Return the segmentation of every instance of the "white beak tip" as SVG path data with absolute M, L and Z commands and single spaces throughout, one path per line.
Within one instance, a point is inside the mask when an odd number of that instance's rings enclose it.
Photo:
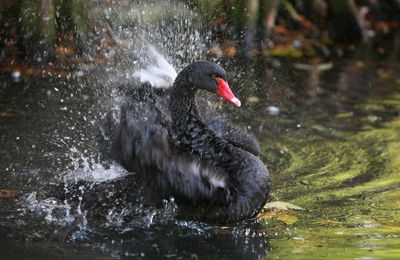
M 241 101 L 237 98 L 235 97 L 231 99 L 230 102 L 232 103 L 237 107 L 241 107 Z

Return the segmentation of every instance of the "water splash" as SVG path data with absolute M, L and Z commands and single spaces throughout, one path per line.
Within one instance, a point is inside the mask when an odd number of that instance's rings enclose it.
M 135 2 L 127 2 L 109 5 L 99 5 L 94 2 L 87 2 L 88 16 L 94 18 L 96 33 L 81 34 L 85 43 L 85 54 L 88 58 L 96 63 L 96 57 L 99 53 L 107 58 L 107 64 L 100 63 L 93 66 L 81 65 L 76 70 L 87 76 L 74 79 L 81 85 L 78 92 L 83 92 L 88 98 L 95 101 L 84 111 L 74 111 L 70 108 L 67 112 L 70 114 L 75 113 L 82 119 L 79 126 L 73 116 L 66 118 L 67 124 L 76 126 L 70 134 L 64 134 L 70 138 L 66 141 L 63 135 L 61 138 L 53 138 L 62 149 L 67 150 L 65 154 L 69 161 L 68 171 L 60 171 L 63 176 L 85 178 L 89 180 L 102 181 L 118 177 L 123 174 L 120 168 L 103 160 L 99 155 L 97 141 L 93 136 L 93 131 L 99 131 L 102 138 L 110 142 L 112 134 L 103 123 L 109 119 L 114 128 L 119 118 L 119 106 L 125 99 L 125 95 L 130 89 L 144 82 L 148 82 L 155 87 L 164 88 L 172 86 L 178 71 L 191 62 L 204 58 L 210 39 L 210 32 L 203 32 L 203 26 L 196 12 L 185 3 L 169 1 Z M 96 44 L 100 37 L 100 42 L 109 39 L 113 44 L 106 48 L 102 48 Z M 85 124 L 91 127 L 82 128 Z M 67 103 L 69 98 L 64 98 Z
M 79 87 L 70 89 L 71 93 L 62 94 L 53 91 L 53 95 L 59 95 L 63 102 L 63 114 L 62 122 L 57 122 L 57 128 L 61 129 L 67 125 L 69 131 L 57 129 L 51 140 L 61 150 L 67 151 L 60 160 L 72 171 L 76 170 L 77 161 L 84 165 L 105 164 L 99 157 L 96 132 L 109 142 L 112 135 L 104 124 L 108 119 L 114 127 L 119 119 L 119 106 L 125 99 L 125 94 L 132 88 L 144 82 L 148 82 L 155 87 L 167 88 L 171 86 L 179 70 L 191 62 L 204 58 L 208 45 L 211 40 L 210 32 L 204 32 L 202 24 L 196 12 L 186 4 L 171 0 L 166 1 L 140 1 L 117 3 L 99 5 L 96 1 L 89 1 L 85 4 L 93 25 L 94 32 L 90 32 L 83 28 L 79 34 L 84 45 L 84 54 L 91 64 L 82 64 L 77 66 L 79 77 L 72 78 L 65 84 Z M 74 103 L 79 96 L 83 99 L 85 106 L 74 107 L 67 103 Z M 66 174 L 61 165 L 57 170 L 62 176 Z M 72 147 L 77 150 L 73 157 L 69 151 Z M 100 56 L 106 57 L 106 62 L 97 58 Z M 87 162 L 82 163 L 82 156 L 86 157 Z M 55 155 L 50 151 L 49 158 Z
M 80 204 L 74 205 L 66 201 L 60 201 L 53 197 L 44 197 L 42 193 L 52 185 L 62 182 L 76 182 L 80 180 L 96 183 L 106 182 L 123 176 L 128 173 L 120 166 L 103 157 L 98 147 L 98 135 L 110 142 L 112 137 L 104 123 L 109 119 L 113 127 L 119 119 L 119 108 L 128 90 L 144 82 L 148 82 L 155 87 L 167 87 L 171 86 L 179 70 L 191 62 L 204 58 L 211 33 L 204 33 L 198 15 L 184 3 L 172 1 L 156 1 L 152 3 L 134 2 L 113 3 L 106 8 L 95 1 L 89 1 L 87 5 L 88 15 L 94 23 L 95 32 L 81 31 L 79 36 L 84 43 L 83 50 L 88 62 L 77 65 L 75 74 L 67 79 L 54 75 L 49 83 L 35 92 L 28 88 L 28 94 L 32 96 L 41 95 L 40 104 L 31 104 L 30 107 L 41 107 L 36 111 L 31 111 L 31 117 L 37 117 L 36 128 L 28 131 L 25 136 L 21 133 L 21 140 L 32 140 L 34 146 L 27 156 L 40 155 L 40 164 L 33 159 L 25 167 L 31 171 L 33 162 L 42 181 L 20 184 L 22 190 L 27 191 L 19 207 L 26 209 L 25 217 L 40 216 L 48 226 L 64 227 L 70 225 L 78 228 L 69 237 L 71 241 L 82 241 L 93 232 L 106 227 L 114 232 L 125 233 L 133 232 L 138 228 L 147 228 L 159 223 L 167 223 L 173 221 L 176 214 L 176 206 L 172 200 L 165 201 L 160 209 L 142 209 L 140 204 L 135 208 L 127 204 L 117 208 L 111 207 L 105 214 L 105 221 L 102 226 L 93 228 L 93 224 Z M 21 170 L 12 166 L 14 175 L 21 175 Z M 108 38 L 112 43 L 107 47 L 101 46 Z M 81 191 L 85 194 L 90 191 L 90 186 Z M 20 151 L 15 152 L 21 157 Z
M 72 212 L 71 213 L 71 208 L 69 204 L 58 201 L 57 199 L 52 197 L 48 198 L 42 200 L 38 199 L 37 193 L 36 191 L 26 195 L 23 199 L 28 210 L 37 214 L 43 216 L 47 224 L 55 224 L 61 226 L 72 224 L 75 219 Z
M 204 26 L 196 12 L 186 4 L 177 1 L 167 0 L 168 1 L 134 2 L 127 2 L 105 6 L 101 6 L 93 2 L 87 3 L 90 17 L 94 18 L 96 31 L 95 35 L 85 34 L 82 41 L 87 43 L 86 54 L 91 61 L 99 54 L 108 58 L 106 66 L 102 65 L 102 69 L 97 78 L 100 84 L 109 89 L 121 84 L 121 83 L 132 84 L 135 72 L 146 67 L 159 54 L 167 58 L 166 63 L 172 64 L 178 71 L 188 64 L 203 58 L 211 39 L 211 33 L 204 30 Z M 100 48 L 92 43 L 98 38 L 109 43 L 108 47 Z M 168 74 L 173 76 L 173 68 L 168 68 Z
M 64 173 L 63 180 L 66 182 L 76 182 L 80 180 L 86 180 L 92 182 L 103 182 L 118 178 L 124 176 L 128 173 L 123 167 L 113 161 L 110 165 L 104 164 L 98 161 L 98 158 L 88 157 L 79 152 L 74 146 L 70 150 L 70 158 L 72 158 L 72 169 Z

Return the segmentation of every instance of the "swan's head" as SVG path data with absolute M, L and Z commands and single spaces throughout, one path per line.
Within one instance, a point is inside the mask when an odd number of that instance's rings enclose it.
M 193 87 L 197 89 L 202 89 L 210 92 L 219 94 L 222 97 L 236 106 L 239 107 L 242 105 L 239 99 L 235 97 L 228 84 L 226 71 L 222 67 L 217 64 L 213 62 L 205 61 L 199 61 L 191 64 L 184 68 L 180 74 L 186 76 L 186 79 L 183 79 Z

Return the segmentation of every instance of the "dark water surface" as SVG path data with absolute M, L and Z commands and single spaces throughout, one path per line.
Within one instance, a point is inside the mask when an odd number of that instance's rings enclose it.
M 69 210 L 68 205 L 44 197 L 48 187 L 67 178 L 80 178 L 98 181 L 124 175 L 124 170 L 99 155 L 97 143 L 107 112 L 117 108 L 124 90 L 113 87 L 100 87 L 91 81 L 95 72 L 72 72 L 70 79 L 54 75 L 44 79 L 28 78 L 15 79 L 3 74 L 0 89 L 0 226 L 0 259 L 62 258 L 90 259 L 119 257 L 212 258 L 250 259 L 266 257 L 273 259 L 398 259 L 400 255 L 400 156 L 400 67 L 398 62 L 353 59 L 345 62 L 333 62 L 333 68 L 318 75 L 295 69 L 291 63 L 271 72 L 258 64 L 226 64 L 230 82 L 243 105 L 240 110 L 230 107 L 216 98 L 211 98 L 211 106 L 207 109 L 224 115 L 236 124 L 248 129 L 259 137 L 262 149 L 261 158 L 270 168 L 273 186 L 270 202 L 279 202 L 261 213 L 256 219 L 226 226 L 216 226 L 199 222 L 190 222 L 174 219 L 173 209 L 166 204 L 164 211 L 149 212 L 137 219 L 123 220 L 124 212 L 111 212 L 108 222 L 99 225 L 86 221 L 84 213 Z M 303 210 L 282 209 L 283 202 L 290 202 Z

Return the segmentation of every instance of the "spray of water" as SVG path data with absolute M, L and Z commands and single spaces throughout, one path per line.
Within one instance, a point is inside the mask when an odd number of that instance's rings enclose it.
M 76 75 L 65 84 L 69 86 L 79 86 L 62 95 L 63 105 L 61 121 L 50 139 L 60 152 L 47 151 L 48 157 L 58 156 L 58 165 L 55 171 L 56 179 L 68 182 L 76 182 L 81 179 L 97 183 L 111 180 L 125 175 L 127 171 L 101 156 L 97 144 L 99 135 L 103 140 L 110 141 L 110 131 L 103 125 L 108 119 L 114 127 L 119 117 L 119 107 L 127 90 L 148 81 L 153 87 L 166 88 L 171 86 L 177 74 L 175 68 L 179 70 L 189 63 L 202 58 L 206 51 L 206 47 L 210 38 L 208 34 L 202 32 L 196 13 L 184 4 L 173 1 L 163 1 L 148 3 L 114 3 L 105 9 L 94 2 L 88 3 L 89 16 L 96 22 L 94 34 L 82 32 L 81 36 L 86 44 L 84 47 L 85 53 L 92 65 L 79 65 Z M 34 191 L 25 197 L 29 209 L 45 216 L 46 221 L 54 224 L 69 223 L 81 219 L 79 232 L 75 236 L 84 236 L 88 229 L 85 211 L 81 209 L 80 204 L 74 209 L 66 201 L 60 202 L 51 197 L 40 201 Z M 125 216 L 129 215 L 132 209 L 128 207 L 116 209 L 111 208 L 107 215 L 107 226 L 123 226 Z M 105 35 L 110 38 L 114 44 L 107 48 L 99 48 L 96 39 Z M 159 213 L 150 210 L 145 216 L 143 221 L 144 225 L 151 225 Z M 163 213 L 174 214 L 174 207 L 166 202 Z M 96 57 L 99 53 L 108 59 L 106 63 L 97 63 Z M 85 107 L 76 103 L 85 101 Z M 69 126 L 66 130 L 65 125 Z

